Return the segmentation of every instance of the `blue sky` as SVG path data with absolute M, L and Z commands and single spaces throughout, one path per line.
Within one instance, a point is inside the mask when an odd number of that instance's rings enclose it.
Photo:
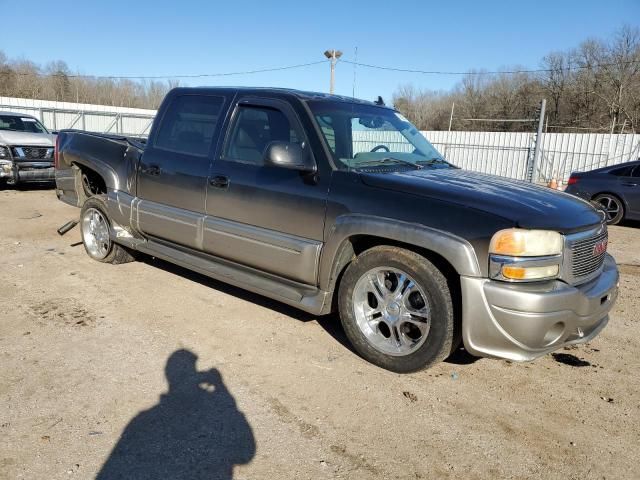
M 107 75 L 162 75 L 228 72 L 304 63 L 322 60 L 324 49 L 333 48 L 343 50 L 345 58 L 353 60 L 358 47 L 358 62 L 427 70 L 465 71 L 475 68 L 493 70 L 516 65 L 535 69 L 546 52 L 574 47 L 588 37 L 608 37 L 624 24 L 640 25 L 640 0 L 522 1 L 369 1 L 327 0 L 311 2 L 237 0 L 230 2 L 177 0 L 135 1 L 12 1 L 0 0 L 0 14 L 3 19 L 0 49 L 10 58 L 24 58 L 40 63 L 60 59 L 82 74 Z M 239 85 L 280 86 L 321 91 L 329 89 L 329 64 L 321 64 L 300 69 L 232 77 L 180 80 L 183 85 Z M 390 100 L 393 91 L 401 84 L 411 83 L 420 88 L 449 89 L 460 77 L 386 72 L 356 67 L 355 96 L 370 99 L 380 95 Z M 336 75 L 336 93 L 351 95 L 354 81 L 354 66 L 339 62 Z

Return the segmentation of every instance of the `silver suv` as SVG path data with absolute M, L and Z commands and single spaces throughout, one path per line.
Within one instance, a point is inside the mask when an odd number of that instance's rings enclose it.
M 0 182 L 13 185 L 24 182 L 45 182 L 54 180 L 54 149 L 55 135 L 51 134 L 36 118 L 21 113 L 5 112 L 0 112 Z

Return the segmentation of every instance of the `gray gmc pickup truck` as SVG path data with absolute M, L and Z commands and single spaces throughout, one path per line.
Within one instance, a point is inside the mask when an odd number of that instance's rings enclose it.
M 102 262 L 119 263 L 133 259 L 132 251 L 152 255 L 319 315 L 337 311 L 349 340 L 361 357 L 395 372 L 415 371 L 445 359 L 462 342 L 472 355 L 527 361 L 567 345 L 588 342 L 604 328 L 617 295 L 618 273 L 614 259 L 607 254 L 607 228 L 604 215 L 583 200 L 545 188 L 462 170 L 448 163 L 412 124 L 391 108 L 345 97 L 281 89 L 235 88 L 176 88 L 169 93 L 160 108 L 146 145 L 131 139 L 73 131 L 61 131 L 55 144 L 57 195 L 63 201 L 81 208 L 80 223 L 84 247 L 91 258 Z

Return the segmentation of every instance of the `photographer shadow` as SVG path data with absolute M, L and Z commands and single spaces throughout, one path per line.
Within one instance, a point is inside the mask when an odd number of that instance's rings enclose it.
M 127 426 L 113 450 L 97 476 L 98 480 L 129 479 L 194 479 L 221 480 L 232 479 L 234 465 L 249 463 L 255 454 L 255 441 L 252 430 L 243 413 L 238 410 L 233 397 L 225 386 L 220 374 L 216 369 L 200 372 L 196 370 L 197 356 L 188 350 L 178 350 L 169 357 L 164 371 L 169 384 L 168 392 L 161 395 L 159 403 L 150 409 L 139 413 Z

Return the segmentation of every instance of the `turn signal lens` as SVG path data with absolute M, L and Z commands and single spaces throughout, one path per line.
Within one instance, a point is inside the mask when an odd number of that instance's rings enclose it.
M 563 245 L 563 239 L 562 235 L 554 231 L 538 230 L 529 230 L 513 228 L 511 229 L 501 230 L 494 235 L 491 241 L 489 251 L 493 254 L 518 257 L 541 256 L 558 255 L 562 253 Z
M 559 265 L 551 265 L 549 266 L 527 267 L 507 266 L 503 266 L 502 270 L 502 274 L 505 278 L 515 280 L 532 280 L 556 277 L 559 272 Z

